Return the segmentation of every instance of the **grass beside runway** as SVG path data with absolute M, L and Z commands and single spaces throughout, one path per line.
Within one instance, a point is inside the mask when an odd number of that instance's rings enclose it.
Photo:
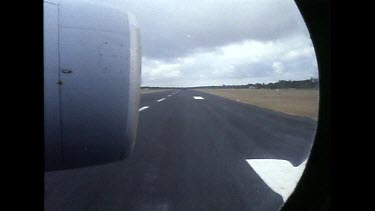
M 171 89 L 142 89 L 141 87 L 141 94 L 145 94 L 158 92 L 167 91 Z
M 294 115 L 301 116 L 309 117 L 315 120 L 319 119 L 318 118 L 319 100 L 319 90 L 303 89 L 236 89 L 194 89 L 196 90 L 223 97 L 240 102 L 254 105 L 265 108 Z

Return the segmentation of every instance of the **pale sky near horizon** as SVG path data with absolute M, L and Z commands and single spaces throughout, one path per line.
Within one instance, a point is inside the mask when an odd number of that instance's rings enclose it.
M 318 76 L 318 69 L 314 49 L 307 28 L 299 11 L 293 0 L 210 0 L 169 1 L 165 0 L 117 0 L 135 16 L 141 31 L 142 53 L 142 86 L 172 86 L 176 87 L 210 85 L 236 85 L 254 83 L 264 83 L 275 82 L 279 80 L 303 80 Z

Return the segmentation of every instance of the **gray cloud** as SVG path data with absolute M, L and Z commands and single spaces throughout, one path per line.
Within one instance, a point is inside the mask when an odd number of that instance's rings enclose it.
M 180 1 L 169 1 L 164 0 L 160 1 L 142 0 L 126 0 L 124 2 L 127 8 L 136 16 L 142 31 L 143 52 L 146 57 L 152 58 L 167 59 L 191 53 L 195 48 L 207 48 L 224 45 L 242 40 L 249 39 L 264 41 L 271 40 L 298 33 L 302 32 L 307 33 L 303 27 L 304 23 L 293 0 L 267 0 L 257 1 L 241 0 L 229 1 L 225 0 L 205 1 L 200 0 Z
M 116 0 L 136 16 L 141 32 L 143 60 L 142 65 L 142 85 L 153 86 L 186 86 L 236 84 L 243 84 L 261 82 L 273 82 L 279 80 L 295 80 L 318 76 L 315 55 L 307 29 L 298 9 L 293 0 L 204 0 L 175 1 L 165 0 Z

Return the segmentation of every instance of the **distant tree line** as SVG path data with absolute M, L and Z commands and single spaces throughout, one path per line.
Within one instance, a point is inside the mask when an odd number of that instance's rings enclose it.
M 299 89 L 318 89 L 319 87 L 319 82 L 317 78 L 313 78 L 306 80 L 295 81 L 287 80 L 289 81 L 283 80 L 281 80 L 275 83 L 262 84 L 258 83 L 253 85 L 253 87 L 258 88 L 278 89 L 286 89 L 290 88 Z
M 268 84 L 262 83 L 251 84 L 241 85 L 231 85 L 213 86 L 205 86 L 187 87 L 183 87 L 186 88 L 206 88 L 235 89 L 242 89 L 246 88 L 247 89 L 251 88 L 256 89 L 318 89 L 319 87 L 319 82 L 318 78 L 309 78 L 311 79 L 295 81 L 288 80 L 281 80 L 277 82 L 273 83 L 266 83 Z M 142 89 L 181 89 L 181 87 L 178 88 L 174 87 L 155 87 L 143 86 Z

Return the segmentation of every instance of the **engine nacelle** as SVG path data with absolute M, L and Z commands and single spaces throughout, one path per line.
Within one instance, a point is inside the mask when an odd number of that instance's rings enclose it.
M 127 13 L 126 8 L 120 9 L 117 5 L 105 4 L 98 1 L 68 0 L 49 0 L 44 2 L 44 102 L 45 170 L 55 170 L 99 164 L 124 159 L 129 155 L 133 148 L 136 136 L 140 95 L 141 53 L 139 29 L 133 17 Z

